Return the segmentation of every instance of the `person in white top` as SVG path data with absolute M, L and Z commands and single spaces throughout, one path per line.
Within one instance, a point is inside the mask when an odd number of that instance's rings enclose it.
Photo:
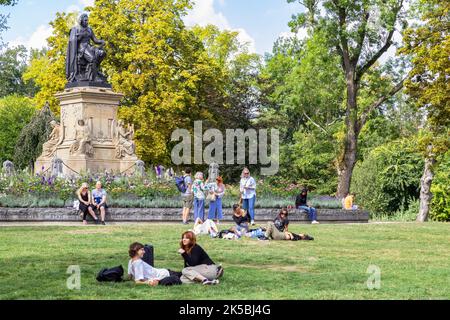
M 144 245 L 140 243 L 136 242 L 130 245 L 129 250 L 129 254 L 130 258 L 128 265 L 128 273 L 129 279 L 134 280 L 136 284 L 146 284 L 152 286 L 158 285 L 161 280 L 168 277 L 175 275 L 179 276 L 179 273 L 166 269 L 159 268 L 155 268 L 149 264 L 142 260 L 145 254 Z
M 254 225 L 254 215 L 255 217 L 254 209 L 256 198 L 256 182 L 254 178 L 250 176 L 249 168 L 244 168 L 242 172 L 240 183 L 240 190 L 242 202 L 242 209 L 247 210 L 251 220 L 251 224 Z

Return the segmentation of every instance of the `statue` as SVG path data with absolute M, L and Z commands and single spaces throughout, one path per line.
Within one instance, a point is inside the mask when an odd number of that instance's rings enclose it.
M 76 141 L 71 145 L 70 150 L 70 154 L 84 154 L 88 156 L 88 157 L 92 157 L 94 152 L 93 146 L 91 144 L 91 139 L 90 130 L 88 126 L 83 119 L 78 119 L 78 125 L 76 131 L 76 138 L 75 136 Z
M 129 125 L 127 129 L 125 128 L 122 120 L 119 120 L 117 127 L 116 148 L 116 158 L 120 159 L 129 156 L 135 156 L 135 145 L 133 141 L 134 131 L 134 127 Z
M 208 181 L 211 182 L 215 182 L 217 177 L 219 176 L 219 166 L 218 164 L 213 162 L 209 166 L 208 177 Z
M 54 157 L 52 160 L 51 171 L 52 169 L 52 176 L 59 177 L 63 176 L 63 162 L 60 158 Z
M 57 146 L 61 144 L 62 143 L 64 138 L 62 126 L 59 125 L 56 121 L 52 120 L 50 123 L 53 129 L 49 136 L 49 140 L 43 144 L 43 148 L 42 157 L 50 158 L 51 157 L 55 154 Z
M 6 176 L 8 177 L 13 176 L 14 172 L 14 166 L 13 162 L 7 160 L 3 162 L 3 171 L 5 175 Z
M 95 83 L 110 87 L 110 85 L 106 83 L 106 78 L 100 71 L 100 64 L 107 54 L 103 48 L 105 41 L 96 38 L 92 29 L 88 25 L 88 14 L 82 14 L 79 19 L 79 26 L 74 27 L 70 30 L 66 61 L 66 77 L 69 83 L 68 86 L 72 83 L 82 81 L 97 82 Z M 96 47 L 90 44 L 91 39 L 93 43 L 101 45 L 100 47 Z
M 135 175 L 142 177 L 145 175 L 145 165 L 144 161 L 141 160 L 137 160 L 135 163 L 136 166 Z

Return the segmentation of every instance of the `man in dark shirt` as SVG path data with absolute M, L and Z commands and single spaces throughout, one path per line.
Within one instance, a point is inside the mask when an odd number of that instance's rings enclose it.
M 307 204 L 307 189 L 303 188 L 301 192 L 296 198 L 296 202 L 295 207 L 302 210 L 306 211 L 308 214 L 309 219 L 310 219 L 312 224 L 318 224 L 317 217 L 316 209 L 312 207 Z

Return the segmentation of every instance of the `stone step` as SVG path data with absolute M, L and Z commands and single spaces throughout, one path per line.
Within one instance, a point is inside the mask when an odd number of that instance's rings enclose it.
M 72 208 L 10 208 L 0 207 L 0 221 L 81 221 L 80 217 L 77 211 Z M 181 208 L 107 208 L 106 221 L 158 221 L 162 222 L 167 221 L 181 221 Z M 317 209 L 317 221 L 324 223 L 367 223 L 369 219 L 369 213 L 365 211 L 357 210 L 325 209 Z M 255 211 L 255 220 L 259 222 L 273 220 L 279 212 L 280 208 L 257 208 Z M 293 209 L 289 211 L 289 220 L 293 222 L 299 222 L 310 223 L 307 214 L 301 210 Z M 225 208 L 223 211 L 223 217 L 222 221 L 232 221 L 232 208 Z M 205 209 L 205 219 L 209 211 Z M 191 220 L 193 215 L 191 210 Z

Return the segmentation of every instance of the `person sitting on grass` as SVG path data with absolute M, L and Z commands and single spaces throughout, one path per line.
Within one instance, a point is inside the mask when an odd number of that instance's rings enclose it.
M 234 204 L 233 207 L 233 217 L 232 217 L 236 225 L 228 229 L 239 237 L 248 232 L 249 228 L 249 215 L 238 205 L 240 204 Z
M 288 217 L 288 209 L 283 207 L 272 223 L 272 221 L 268 222 L 265 234 L 265 240 L 271 239 L 276 240 L 313 240 L 314 238 L 308 235 L 304 234 L 295 234 L 288 231 L 289 220 Z
M 145 254 L 144 245 L 138 242 L 133 242 L 129 247 L 129 254 L 130 258 L 128 265 L 128 275 L 130 280 L 134 280 L 136 284 L 145 284 L 151 286 L 161 285 L 165 284 L 168 285 L 165 280 L 174 277 L 179 279 L 182 273 L 178 272 L 172 271 L 168 269 L 163 269 L 155 268 L 149 264 L 142 260 Z M 171 284 L 177 284 L 176 282 Z
M 178 251 L 184 259 L 184 268 L 182 271 L 181 281 L 186 284 L 201 283 L 204 285 L 214 285 L 219 283 L 219 279 L 223 274 L 223 266 L 215 264 L 201 246 L 198 245 L 195 234 L 191 231 L 187 231 L 182 234 L 180 244 L 180 248 Z
M 96 188 L 92 190 L 92 196 L 93 200 L 92 203 L 94 207 L 99 211 L 96 212 L 100 213 L 101 217 L 101 222 L 104 226 L 105 224 L 105 217 L 107 205 L 106 204 L 106 196 L 107 196 L 106 192 L 102 187 L 102 185 L 101 181 L 97 181 L 96 184 Z
M 79 202 L 79 209 L 82 213 L 83 223 L 85 225 L 87 224 L 87 220 L 86 220 L 88 213 L 91 215 L 97 225 L 99 221 L 94 211 L 93 210 L 91 203 L 91 195 L 89 191 L 89 187 L 87 183 L 83 183 L 79 190 L 78 189 L 77 194 Z

